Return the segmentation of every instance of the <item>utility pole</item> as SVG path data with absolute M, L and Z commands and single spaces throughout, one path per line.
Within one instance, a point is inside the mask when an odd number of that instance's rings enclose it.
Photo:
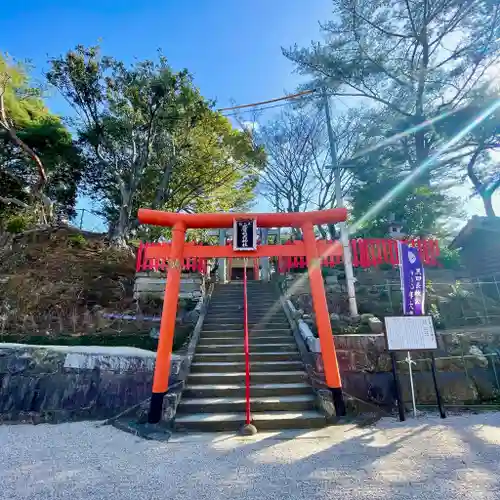
M 85 210 L 83 207 L 81 216 L 80 220 L 79 229 L 82 230 L 83 225 L 83 221 Z
M 276 189 L 275 196 L 275 209 L 277 213 L 280 211 L 279 208 L 279 194 Z M 281 229 L 279 226 L 277 229 L 277 244 L 281 244 Z
M 350 313 L 351 317 L 358 317 L 358 312 L 355 291 L 354 276 L 352 262 L 352 256 L 349 241 L 349 233 L 345 222 L 340 222 L 340 239 L 343 249 L 343 257 L 347 288 Z M 344 205 L 343 200 L 341 178 L 341 169 L 337 159 L 337 152 L 335 138 L 331 123 L 331 119 L 328 96 L 325 89 L 323 89 L 323 97 L 326 119 L 330 153 L 331 163 L 331 168 L 335 170 L 335 183 L 336 205 L 339 208 L 343 208 Z
M 219 280 L 222 284 L 227 282 L 226 269 L 226 258 L 219 258 L 218 261 L 219 266 L 218 270 L 219 276 Z M 224 246 L 226 245 L 226 229 L 219 229 L 219 245 Z M 231 277 L 228 278 L 231 279 Z

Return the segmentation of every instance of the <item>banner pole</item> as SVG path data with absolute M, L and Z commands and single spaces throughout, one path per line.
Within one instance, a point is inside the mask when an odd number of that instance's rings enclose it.
M 415 418 L 417 417 L 417 413 L 415 395 L 414 387 L 413 378 L 412 366 L 413 362 L 411 358 L 411 354 L 410 351 L 407 351 L 407 356 L 406 360 L 408 363 L 409 371 L 410 383 L 412 399 L 413 410 L 413 414 Z

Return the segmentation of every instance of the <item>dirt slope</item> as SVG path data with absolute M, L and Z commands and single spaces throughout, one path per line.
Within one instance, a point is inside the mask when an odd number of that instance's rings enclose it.
M 132 307 L 135 260 L 131 251 L 110 248 L 103 235 L 82 232 L 74 228 L 65 226 L 56 228 L 33 230 L 11 237 L 4 236 L 0 246 L 0 332 L 36 332 L 49 335 L 64 332 L 82 332 L 99 329 L 97 310 L 105 309 L 114 312 L 126 311 Z

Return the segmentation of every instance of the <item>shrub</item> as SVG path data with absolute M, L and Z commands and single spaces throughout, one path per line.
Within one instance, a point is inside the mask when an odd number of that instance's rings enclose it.
M 81 234 L 75 234 L 69 236 L 68 239 L 70 246 L 79 248 L 83 248 L 87 245 L 87 241 L 83 235 Z
M 10 218 L 7 222 L 6 227 L 6 231 L 10 233 L 17 234 L 21 233 L 26 230 L 29 224 L 29 221 L 27 217 L 21 215 L 17 215 Z
M 461 267 L 460 251 L 457 249 L 452 250 L 447 247 L 445 247 L 440 250 L 440 254 L 438 258 L 438 262 L 443 268 L 448 269 L 460 269 Z

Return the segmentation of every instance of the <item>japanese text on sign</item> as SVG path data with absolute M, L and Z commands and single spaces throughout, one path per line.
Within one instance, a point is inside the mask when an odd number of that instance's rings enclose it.
M 385 321 L 388 350 L 393 351 L 401 350 L 405 351 L 416 350 L 432 350 L 437 349 L 437 342 L 432 317 L 428 316 L 398 316 L 396 317 L 386 317 Z

